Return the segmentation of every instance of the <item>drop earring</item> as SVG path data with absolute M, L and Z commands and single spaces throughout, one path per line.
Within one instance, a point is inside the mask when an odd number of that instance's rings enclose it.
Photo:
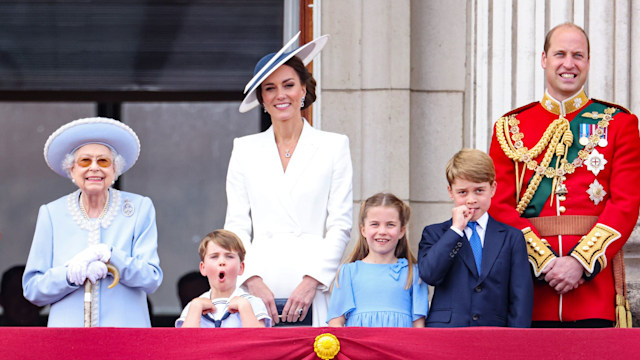
M 305 102 L 305 97 L 302 97 L 301 100 L 301 106 L 299 107 L 304 108 Z
M 263 107 L 263 112 L 266 113 L 267 113 L 267 111 L 266 107 Z

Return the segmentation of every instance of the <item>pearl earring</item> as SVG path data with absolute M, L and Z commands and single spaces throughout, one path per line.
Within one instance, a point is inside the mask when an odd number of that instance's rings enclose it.
M 267 111 L 266 107 L 263 107 L 263 112 L 266 113 L 267 113 Z

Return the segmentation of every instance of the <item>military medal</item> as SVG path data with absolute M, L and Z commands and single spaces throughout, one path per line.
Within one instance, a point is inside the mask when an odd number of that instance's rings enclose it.
M 591 124 L 582 123 L 580 126 L 580 136 L 579 141 L 580 145 L 585 146 L 589 143 L 590 137 L 598 135 L 599 139 L 596 142 L 594 138 L 594 145 L 602 147 L 606 147 L 608 144 L 607 135 L 608 137 L 608 129 L 599 127 L 595 124 Z
M 604 159 L 604 155 L 599 153 L 596 149 L 594 149 L 588 156 L 585 162 L 588 170 L 592 172 L 597 176 L 601 170 L 603 170 L 605 165 L 608 161 Z
M 579 141 L 580 145 L 585 146 L 587 145 L 589 139 L 590 133 L 590 131 L 589 124 L 585 123 L 581 123 L 580 126 L 580 136 Z
M 533 170 L 534 174 L 516 207 L 517 211 L 522 215 L 536 191 L 543 177 L 553 178 L 551 201 L 554 195 L 563 196 L 569 191 L 564 183 L 564 177 L 574 173 L 576 169 L 585 166 L 597 176 L 608 161 L 596 150 L 597 146 L 604 147 L 608 145 L 607 137 L 609 124 L 612 120 L 616 109 L 612 107 L 604 110 L 603 114 L 596 112 L 584 112 L 581 117 L 597 120 L 597 124 L 579 124 L 580 136 L 578 141 L 584 148 L 578 151 L 577 157 L 571 161 L 566 158 L 573 139 L 569 122 L 561 115 L 548 126 L 538 143 L 530 149 L 524 146 L 523 140 L 524 136 L 519 127 L 520 122 L 513 113 L 496 121 L 495 134 L 501 148 L 507 157 L 515 162 L 517 179 L 516 184 L 516 193 L 520 195 L 525 170 Z M 596 181 L 590 185 L 588 192 L 591 200 L 596 204 L 603 200 L 606 193 L 601 185 Z M 548 100 L 542 103 L 549 111 L 555 113 L 555 104 Z M 553 152 L 557 160 L 554 166 L 551 162 Z M 537 158 L 544 152 L 544 158 L 538 162 Z M 524 163 L 520 174 L 519 163 Z
M 598 142 L 598 146 L 602 147 L 606 147 L 608 144 L 607 135 L 608 137 L 608 128 L 605 128 L 600 130 L 602 133 L 601 135 L 600 133 L 600 138 Z
M 604 198 L 604 197 L 607 193 L 597 179 L 595 179 L 593 183 L 589 185 L 589 189 L 586 191 L 589 195 L 589 199 L 593 201 L 595 205 L 598 205 Z
M 612 114 L 615 113 L 616 108 L 606 108 L 603 115 L 596 112 L 585 113 L 581 116 L 593 119 L 601 119 L 597 125 L 593 124 L 580 124 L 580 136 L 579 143 L 584 146 L 588 144 L 590 139 L 594 146 L 606 147 L 608 144 L 608 125 L 611 120 L 613 120 Z

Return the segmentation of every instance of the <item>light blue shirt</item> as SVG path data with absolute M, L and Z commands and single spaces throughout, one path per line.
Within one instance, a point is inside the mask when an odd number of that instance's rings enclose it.
M 150 199 L 136 194 L 110 189 L 110 204 L 107 212 L 100 222 L 100 227 L 91 231 L 91 223 L 99 220 L 85 219 L 78 207 L 79 190 L 40 207 L 34 237 L 23 278 L 24 297 L 33 303 L 42 306 L 51 304 L 48 322 L 49 327 L 84 327 L 84 286 L 76 286 L 67 281 L 65 263 L 95 240 L 110 246 L 112 250 L 110 261 L 120 272 L 120 283 L 111 289 L 106 288 L 113 280 L 110 276 L 98 282 L 96 316 L 97 326 L 116 327 L 150 327 L 150 321 L 146 297 L 160 286 L 163 276 L 157 252 L 157 234 L 154 205 Z

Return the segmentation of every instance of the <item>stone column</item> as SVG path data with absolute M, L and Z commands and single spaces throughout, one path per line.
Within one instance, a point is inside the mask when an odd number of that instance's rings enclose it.
M 456 0 L 441 2 L 414 0 L 411 4 L 411 77 L 410 186 L 410 196 L 413 212 L 410 230 L 410 238 L 416 251 L 423 227 L 429 224 L 443 221 L 450 218 L 452 205 L 446 189 L 445 165 L 449 158 L 466 144 L 465 138 L 469 138 L 472 130 L 468 126 L 469 111 L 465 106 L 466 86 L 469 74 L 468 61 L 468 31 L 466 9 L 468 1 Z
M 404 200 L 409 200 L 409 143 L 410 109 L 409 105 L 410 39 L 410 0 L 357 0 L 353 1 L 326 1 L 322 3 L 322 32 L 332 36 L 322 56 L 323 96 L 322 111 L 322 129 L 346 134 L 350 137 L 354 174 L 354 223 L 352 240 L 358 236 L 357 217 L 360 201 L 378 192 L 391 192 Z

